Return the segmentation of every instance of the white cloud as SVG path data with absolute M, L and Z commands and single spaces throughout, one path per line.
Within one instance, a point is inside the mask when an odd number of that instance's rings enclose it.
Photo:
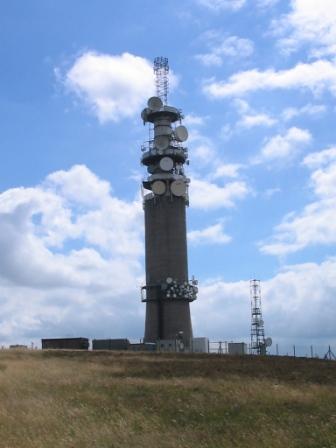
M 266 335 L 272 337 L 275 343 L 282 341 L 289 346 L 299 341 L 306 346 L 298 349 L 309 351 L 309 346 L 314 342 L 325 345 L 321 348 L 321 354 L 326 352 L 328 344 L 335 343 L 335 330 L 336 302 L 333 297 L 336 287 L 336 260 L 332 258 L 320 263 L 309 263 L 287 266 L 280 272 L 273 277 L 262 282 L 262 304 Z M 250 327 L 250 312 L 249 281 L 229 282 L 219 279 L 200 283 L 199 299 L 192 306 L 195 335 L 209 335 L 211 339 L 228 340 L 237 339 L 249 341 Z M 280 344 L 281 354 L 286 348 Z M 304 356 L 305 352 L 299 354 Z
M 218 179 L 227 177 L 230 178 L 235 178 L 239 177 L 239 172 L 242 167 L 243 169 L 243 164 L 219 164 L 215 169 L 213 173 L 211 173 L 211 179 Z
M 202 134 L 197 130 L 191 130 L 189 140 L 190 146 L 189 150 L 197 170 L 191 175 L 190 202 L 191 207 L 209 209 L 233 207 L 236 201 L 244 198 L 250 193 L 250 189 L 245 181 L 239 179 L 239 171 L 244 165 L 232 163 L 224 163 L 219 154 L 211 139 Z M 226 178 L 224 177 L 237 179 L 233 182 L 230 182 L 223 186 L 217 184 L 216 180 Z M 207 169 L 207 175 L 200 174 L 205 166 Z
M 267 114 L 263 112 L 257 112 L 249 105 L 247 101 L 240 99 L 236 98 L 233 102 L 234 106 L 241 117 L 236 124 L 236 128 L 239 129 L 243 128 L 248 129 L 259 126 L 271 127 L 277 123 L 277 119 L 274 118 Z
M 309 168 L 313 168 L 320 167 L 332 161 L 336 161 L 336 147 L 330 147 L 330 148 L 317 152 L 315 152 L 311 153 L 304 158 L 303 164 L 307 166 Z
M 203 244 L 226 244 L 230 242 L 232 238 L 224 232 L 223 223 L 218 223 L 213 225 L 212 225 L 201 230 L 195 230 L 188 232 L 188 238 L 190 242 L 196 245 Z
M 114 326 L 119 327 L 119 313 L 123 312 L 133 322 L 142 305 L 136 303 L 130 312 L 126 309 L 138 293 L 137 288 L 143 275 L 140 261 L 143 253 L 142 230 L 142 209 L 140 201 L 126 202 L 111 195 L 109 183 L 100 179 L 84 166 L 76 166 L 67 171 L 60 171 L 49 175 L 43 183 L 33 188 L 14 188 L 0 194 L 0 252 L 6 255 L 0 258 L 0 299 L 3 309 L 0 328 L 0 340 L 24 337 L 34 338 L 49 335 L 63 335 L 67 332 L 82 332 L 92 335 L 94 330 L 101 334 Z
M 202 165 L 206 165 L 211 164 L 216 157 L 216 150 L 211 139 L 204 135 L 196 129 L 190 129 L 188 143 L 189 143 L 190 151 L 192 154 L 192 160 L 197 164 L 201 163 Z
M 259 156 L 253 161 L 256 163 L 271 161 L 288 160 L 292 159 L 305 147 L 312 141 L 312 137 L 309 131 L 295 127 L 291 127 L 284 135 L 279 134 L 268 139 L 262 148 Z
M 229 140 L 234 134 L 239 133 L 243 130 L 249 130 L 255 127 L 271 127 L 277 124 L 278 120 L 264 112 L 260 112 L 256 111 L 249 105 L 247 101 L 237 98 L 233 101 L 233 105 L 237 111 L 240 117 L 235 124 L 231 125 L 227 124 L 222 127 L 221 132 L 221 137 L 226 140 Z
M 208 117 L 200 116 L 193 114 L 187 114 L 184 118 L 184 124 L 187 126 L 200 126 L 204 125 Z
M 302 250 L 306 247 L 314 245 L 330 245 L 336 243 L 336 160 L 334 147 L 317 153 L 313 153 L 306 157 L 303 163 L 307 166 L 314 169 L 311 174 L 311 185 L 317 200 L 305 206 L 301 212 L 293 212 L 284 217 L 281 223 L 275 227 L 273 236 L 267 241 L 261 242 L 260 247 L 262 252 L 274 255 L 284 255 Z
M 45 189 L 53 191 L 70 201 L 75 201 L 78 203 L 88 206 L 96 206 L 98 202 L 102 202 L 109 198 L 111 185 L 107 181 L 101 180 L 84 165 L 76 165 L 67 171 L 61 170 L 48 175 L 43 185 Z
M 232 36 L 227 37 L 218 32 L 212 30 L 207 32 L 202 35 L 202 41 L 205 41 L 210 51 L 206 53 L 196 55 L 196 57 L 203 65 L 210 66 L 221 66 L 228 57 L 235 58 L 239 57 L 240 59 L 248 57 L 252 55 L 254 51 L 254 43 L 249 39 Z
M 300 63 L 291 69 L 277 71 L 273 69 L 262 71 L 256 69 L 240 72 L 233 75 L 226 81 L 219 82 L 212 80 L 205 82 L 203 88 L 204 93 L 214 98 L 220 98 L 240 96 L 260 90 L 267 90 L 280 89 L 284 90 L 293 89 L 304 89 L 309 90 L 316 94 L 326 91 L 330 91 L 334 95 L 336 95 L 336 63 L 325 60 L 318 60 L 312 63 Z
M 143 213 L 140 201 L 126 202 L 113 196 L 109 184 L 85 168 L 76 166 L 69 170 L 50 174 L 42 184 L 32 188 L 18 188 L 7 190 L 0 195 L 0 252 L 6 255 L 0 258 L 0 343 L 11 343 L 35 341 L 42 337 L 82 336 L 93 337 L 138 337 L 143 334 L 144 306 L 138 299 L 138 288 L 143 278 L 142 256 L 143 252 L 142 241 Z M 267 335 L 277 338 L 287 338 L 288 343 L 295 343 L 297 338 L 305 339 L 309 345 L 314 337 L 330 344 L 334 338 L 335 302 L 334 297 L 336 260 L 331 258 L 319 265 L 313 263 L 288 267 L 274 277 L 263 283 L 263 308 Z M 249 285 L 247 281 L 229 282 L 222 280 L 201 281 L 199 298 L 191 307 L 195 335 L 231 340 L 232 338 L 249 339 L 250 318 Z M 220 223 L 191 233 L 191 239 L 201 242 L 226 243 L 228 237 Z M 96 203 L 83 201 L 82 193 L 75 188 L 79 178 L 84 191 L 92 188 L 95 193 Z M 59 244 L 58 250 L 51 250 L 44 236 L 54 232 Z M 90 244 L 93 229 L 101 234 L 95 242 Z M 123 244 L 131 234 L 132 244 Z
M 215 152 L 212 146 L 205 144 L 199 144 L 193 148 L 193 159 L 195 160 L 197 159 L 201 161 L 206 164 L 211 162 L 215 154 Z
M 249 188 L 244 181 L 236 181 L 227 183 L 225 186 L 221 186 L 203 179 L 192 178 L 192 187 L 190 190 L 190 205 L 195 208 L 206 209 L 229 208 L 234 206 L 235 202 L 238 200 L 244 199 L 250 192 Z
M 329 56 L 334 56 L 336 53 L 336 4 L 334 0 L 291 0 L 291 12 L 272 22 L 272 27 L 273 33 L 277 35 L 283 36 L 279 41 L 280 48 L 285 52 L 290 53 L 297 50 L 304 45 L 308 46 L 310 55 L 314 57 Z
M 281 115 L 284 120 L 284 121 L 288 121 L 294 118 L 302 115 L 317 116 L 318 116 L 326 112 L 327 108 L 325 105 L 320 105 L 308 104 L 300 108 L 291 107 L 284 109 Z
M 237 124 L 240 127 L 247 128 L 245 129 L 250 129 L 257 126 L 261 126 L 270 127 L 277 123 L 277 120 L 264 113 L 258 113 L 260 114 L 244 115 L 241 119 Z
M 246 1 L 247 0 L 197 0 L 198 4 L 207 8 L 215 12 L 219 12 L 225 10 L 229 10 L 236 11 L 240 9 L 245 5 Z
M 68 89 L 73 92 L 80 98 L 86 102 L 89 107 L 102 123 L 109 121 L 116 122 L 123 118 L 130 117 L 137 114 L 146 101 L 154 92 L 154 78 L 152 64 L 144 58 L 127 53 L 120 55 L 101 54 L 93 52 L 87 52 L 80 56 L 66 74 L 64 82 Z

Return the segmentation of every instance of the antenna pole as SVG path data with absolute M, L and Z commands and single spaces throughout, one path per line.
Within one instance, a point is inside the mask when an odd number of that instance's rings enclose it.
M 155 76 L 156 92 L 157 96 L 161 99 L 164 104 L 167 105 L 167 100 L 169 88 L 169 69 L 168 58 L 162 57 L 156 57 L 154 60 L 154 70 Z

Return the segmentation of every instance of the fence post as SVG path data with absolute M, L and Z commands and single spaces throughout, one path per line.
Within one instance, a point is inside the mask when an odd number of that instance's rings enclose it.
M 311 345 L 310 349 L 311 347 L 311 358 L 315 357 L 314 356 L 313 346 Z
M 293 349 L 294 359 L 296 356 L 296 349 L 295 345 L 293 345 Z
M 279 352 L 278 343 L 276 345 L 276 355 L 279 356 Z

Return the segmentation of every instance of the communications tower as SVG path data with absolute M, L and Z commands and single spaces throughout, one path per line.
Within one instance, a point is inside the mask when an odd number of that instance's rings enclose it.
M 180 109 L 167 105 L 169 67 L 167 58 L 157 57 L 154 61 L 154 70 L 156 85 L 156 96 L 149 98 L 146 108 L 142 111 L 141 116 L 144 124 L 149 123 L 149 139 L 142 147 L 141 163 L 147 168 L 148 174 L 142 183 L 144 191 L 143 200 L 145 219 L 145 235 L 146 285 L 142 287 L 142 301 L 146 303 L 145 342 L 155 342 L 159 340 L 182 340 L 187 347 L 192 337 L 192 328 L 189 304 L 197 298 L 197 280 L 189 280 L 187 256 L 186 219 L 186 207 L 188 203 L 188 192 L 189 180 L 184 173 L 184 166 L 188 159 L 188 153 L 184 143 L 188 137 L 187 129 L 182 125 L 183 116 Z
M 265 340 L 264 322 L 262 314 L 261 301 L 261 293 L 260 280 L 252 279 L 254 280 L 250 280 L 250 287 L 251 309 L 251 354 L 266 355 L 266 350 L 272 343 L 272 338 L 266 338 Z

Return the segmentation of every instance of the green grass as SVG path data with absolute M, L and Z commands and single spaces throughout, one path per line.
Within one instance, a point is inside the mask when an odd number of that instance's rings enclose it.
M 0 351 L 0 448 L 56 448 L 60 447 L 83 448 L 89 447 L 110 448 L 130 447 L 195 448 L 247 447 L 252 448 L 336 448 L 336 363 L 320 360 L 267 357 L 236 357 L 209 355 L 187 355 L 60 351 L 34 352 Z

